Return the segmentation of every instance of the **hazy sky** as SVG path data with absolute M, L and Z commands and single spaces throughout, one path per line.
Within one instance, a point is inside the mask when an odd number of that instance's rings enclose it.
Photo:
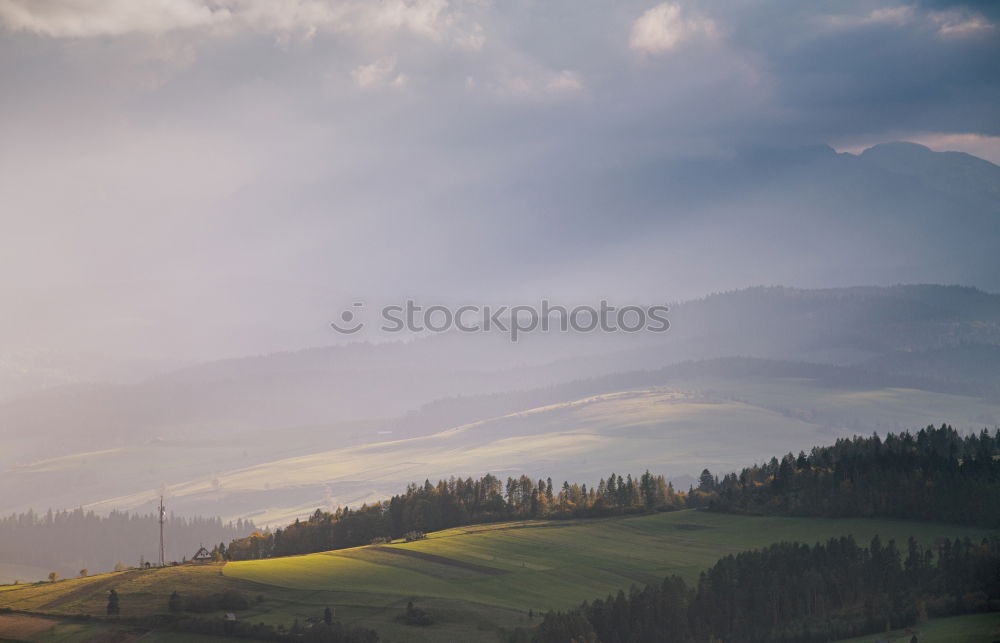
M 325 324 L 347 301 L 417 295 L 458 300 L 562 295 L 571 300 L 609 294 L 658 301 L 763 282 L 806 286 L 899 281 L 899 272 L 843 273 L 809 268 L 808 257 L 791 247 L 751 268 L 727 260 L 725 250 L 685 241 L 698 224 L 687 211 L 658 210 L 662 236 L 647 235 L 645 184 L 616 180 L 638 168 L 728 157 L 740 149 L 828 144 L 853 152 L 883 140 L 916 140 L 938 149 L 963 149 L 1000 163 L 1000 5 L 994 2 L 804 2 L 800 0 L 688 2 L 472 0 L 0 0 L 0 328 L 4 345 L 156 356 L 213 357 L 332 341 Z M 624 190 L 601 202 L 604 181 Z M 727 230 L 697 230 L 725 238 Z

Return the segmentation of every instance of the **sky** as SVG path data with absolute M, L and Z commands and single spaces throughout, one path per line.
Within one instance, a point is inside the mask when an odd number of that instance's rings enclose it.
M 1000 163 L 1000 6 L 992 2 L 715 1 L 707 2 L 416 0 L 0 0 L 0 290 L 4 347 L 136 357 L 206 359 L 334 342 L 327 323 L 347 302 L 419 296 L 452 303 L 554 296 L 576 301 L 611 295 L 656 304 L 761 283 L 813 286 L 899 281 L 900 271 L 837 273 L 828 266 L 811 268 L 805 253 L 790 246 L 752 268 L 731 259 L 730 246 L 704 247 L 696 239 L 725 238 L 737 245 L 744 235 L 700 225 L 694 210 L 660 208 L 655 236 L 647 225 L 656 181 L 620 181 L 652 167 L 726 159 L 747 149 L 825 145 L 853 153 L 884 141 L 910 140 L 941 150 L 961 150 Z M 948 279 L 950 274 L 926 272 L 913 277 Z

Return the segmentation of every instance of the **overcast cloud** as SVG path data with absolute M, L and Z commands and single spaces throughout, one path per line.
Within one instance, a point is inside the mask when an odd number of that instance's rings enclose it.
M 862 265 L 867 272 L 838 273 L 827 265 L 811 268 L 806 251 L 791 248 L 751 268 L 733 261 L 730 249 L 742 239 L 729 228 L 712 229 L 696 204 L 656 209 L 656 237 L 649 237 L 650 200 L 658 181 L 621 180 L 657 167 L 730 158 L 743 149 L 828 144 L 853 151 L 881 141 L 905 139 L 1000 160 L 1000 11 L 990 2 L 680 2 L 368 0 L 0 0 L 0 290 L 5 300 L 0 330 L 9 346 L 200 358 L 296 347 L 332 341 L 325 324 L 346 301 L 413 296 L 486 299 L 561 295 L 577 299 L 613 294 L 659 301 L 763 282 L 805 286 L 898 281 L 893 266 Z M 930 271 L 913 277 L 941 281 L 963 274 Z M 694 247 L 683 241 L 707 236 L 719 245 Z

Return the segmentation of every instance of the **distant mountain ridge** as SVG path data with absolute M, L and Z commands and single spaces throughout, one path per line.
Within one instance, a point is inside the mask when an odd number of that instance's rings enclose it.
M 0 464 L 0 510 L 26 510 L 44 499 L 58 509 L 92 504 L 102 511 L 116 507 L 144 510 L 163 484 L 185 497 L 178 510 L 266 520 L 307 510 L 326 494 L 344 503 L 360 500 L 416 469 L 434 470 L 441 449 L 482 472 L 517 454 L 553 468 L 544 450 L 529 455 L 521 444 L 546 443 L 579 455 L 565 458 L 565 465 L 584 473 L 596 464 L 585 454 L 619 432 L 622 436 L 620 464 L 630 466 L 629 448 L 645 449 L 643 439 L 667 446 L 698 426 L 691 443 L 713 449 L 704 439 L 717 431 L 780 430 L 787 440 L 811 440 L 845 431 L 896 430 L 948 420 L 965 430 L 994 426 L 1000 413 L 1000 295 L 956 286 L 915 285 L 811 290 L 767 286 L 722 293 L 673 306 L 669 333 L 649 336 L 537 336 L 515 347 L 500 336 L 443 335 L 402 343 L 333 347 L 210 363 L 126 386 L 57 390 L 0 404 L 0 432 L 7 446 Z M 727 444 L 737 452 L 702 457 L 723 463 L 756 458 L 751 434 Z M 672 476 L 691 474 L 669 453 L 662 469 Z M 348 473 L 356 466 L 377 468 L 375 479 Z M 505 455 L 486 459 L 494 446 Z
M 876 145 L 859 154 L 839 153 L 825 145 L 793 149 L 745 149 L 712 158 L 675 158 L 653 154 L 607 166 L 596 161 L 591 174 L 548 174 L 537 184 L 498 185 L 496 189 L 518 193 L 518 209 L 501 212 L 482 202 L 481 193 L 466 194 L 459 185 L 443 205 L 458 214 L 475 209 L 506 223 L 490 237 L 524 246 L 525 261 L 509 266 L 505 255 L 476 254 L 476 261 L 506 265 L 505 285 L 542 281 L 538 292 L 567 294 L 567 283 L 547 280 L 554 274 L 571 275 L 574 282 L 594 283 L 593 292 L 575 292 L 573 296 L 626 292 L 631 300 L 687 299 L 729 285 L 794 283 L 805 287 L 866 283 L 952 283 L 973 285 L 994 293 L 1000 289 L 1000 166 L 964 153 L 933 151 L 921 145 L 900 142 Z M 0 401 L 57 384 L 105 381 L 124 383 L 175 370 L 172 353 L 163 361 L 89 364 L 101 355 L 80 356 L 41 346 L 0 354 Z M 333 348 L 318 368 L 329 372 L 329 361 L 338 360 L 366 369 L 383 362 L 378 350 Z M 507 364 L 551 362 L 573 356 L 569 350 L 537 359 L 527 353 Z M 452 383 L 458 392 L 468 392 L 481 373 L 474 367 Z M 227 369 L 254 370 L 257 359 L 221 362 L 221 378 Z M 248 343 L 245 352 L 274 352 L 270 339 Z M 426 390 L 400 406 L 405 409 L 435 392 Z M 300 370 L 305 356 L 290 352 L 293 370 Z M 482 393 L 507 384 L 480 380 Z M 371 399 L 351 396 L 338 402 L 370 404 Z M 496 298 L 490 284 L 483 284 L 482 297 Z M 205 364 L 193 366 L 201 378 L 210 376 Z M 266 368 L 278 373 L 275 354 Z M 187 323 L 181 314 L 172 323 Z M 401 408 L 386 409 L 391 416 Z
M 982 192 L 1000 199 L 1000 167 L 991 162 L 969 154 L 960 152 L 936 152 L 925 146 L 909 142 L 894 142 L 877 145 L 864 150 L 859 156 L 861 160 L 869 162 L 897 174 L 917 176 L 934 187 L 957 195 Z
M 621 337 L 540 335 L 516 346 L 497 336 L 463 335 L 434 336 L 405 343 L 347 345 L 206 363 L 129 385 L 76 387 L 37 393 L 0 404 L 0 435 L 14 444 L 29 444 L 32 435 L 62 436 L 62 448 L 93 449 L 140 443 L 159 437 L 203 435 L 207 439 L 249 430 L 402 416 L 440 398 L 536 389 L 585 378 L 661 368 L 682 362 L 737 356 L 849 366 L 914 378 L 933 388 L 987 396 L 1000 382 L 1000 295 L 958 286 L 914 285 L 811 290 L 776 287 L 759 287 L 718 294 L 676 305 L 670 313 L 671 330 L 661 335 Z M 976 375 L 964 375 L 955 358 L 977 353 Z

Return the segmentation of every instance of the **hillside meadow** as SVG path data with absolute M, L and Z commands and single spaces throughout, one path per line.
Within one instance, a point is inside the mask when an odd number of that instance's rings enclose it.
M 235 588 L 247 597 L 251 606 L 239 614 L 242 620 L 288 625 L 321 616 L 325 606 L 331 606 L 339 620 L 377 630 L 387 641 L 496 640 L 497 633 L 538 622 L 540 612 L 565 608 L 637 584 L 657 581 L 667 574 L 678 574 L 691 581 L 722 556 L 786 539 L 810 543 L 849 533 L 865 544 L 873 535 L 903 543 L 911 535 L 927 546 L 939 536 L 981 538 L 987 531 L 946 525 L 898 521 L 734 516 L 689 510 L 601 520 L 511 522 L 457 528 L 430 534 L 426 540 L 370 546 L 285 558 L 128 571 L 57 582 L 0 587 L 0 607 L 54 615 L 103 614 L 108 590 L 115 588 L 121 597 L 122 617 L 135 617 L 166 612 L 169 594 L 210 593 Z M 431 613 L 435 623 L 427 627 L 408 626 L 395 621 L 409 600 Z

